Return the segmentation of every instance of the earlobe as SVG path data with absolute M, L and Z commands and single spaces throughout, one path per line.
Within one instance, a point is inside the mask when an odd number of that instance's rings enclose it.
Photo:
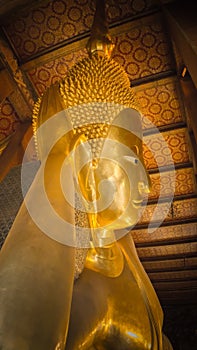
M 141 117 L 140 112 L 133 108 L 124 108 L 124 110 L 123 108 L 114 120 L 113 119 L 112 125 L 117 126 L 121 128 L 125 129 L 130 132 L 137 136 L 138 138 L 142 139 L 142 128 Z

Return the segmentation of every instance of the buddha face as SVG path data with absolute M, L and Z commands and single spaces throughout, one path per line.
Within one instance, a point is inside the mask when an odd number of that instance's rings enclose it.
M 57 240 L 75 246 L 74 231 L 76 209 L 86 211 L 86 218 L 82 223 L 83 237 L 87 237 L 87 243 L 80 242 L 79 246 L 89 246 L 89 235 L 92 228 L 97 230 L 98 236 L 105 231 L 128 229 L 137 223 L 139 216 L 139 211 L 143 197 L 149 190 L 149 180 L 143 163 L 142 148 L 140 114 L 134 109 L 126 108 L 115 114 L 112 123 L 100 122 L 100 115 L 94 120 L 92 115 L 90 119 L 94 123 L 73 127 L 70 122 L 69 115 L 63 114 L 54 118 L 54 122 L 51 128 L 52 119 L 45 131 L 47 143 L 44 143 L 46 153 L 42 168 L 44 181 L 44 187 L 31 195 L 36 199 L 30 201 L 30 212 L 36 223 L 43 229 L 42 222 L 43 215 L 38 213 L 37 207 L 31 208 L 31 203 L 42 202 L 47 211 L 46 216 L 50 212 L 50 220 L 45 220 L 46 233 Z M 83 207 L 76 207 L 75 194 L 76 189 L 81 196 Z M 54 136 L 54 130 L 57 124 L 61 133 Z M 63 232 L 67 232 L 66 239 L 62 238 Z M 55 181 L 51 183 L 51 174 L 55 177 Z M 96 133 L 104 128 L 106 133 Z M 77 115 L 73 110 L 73 116 Z M 88 227 L 87 216 L 89 220 Z M 67 121 L 68 125 L 64 126 Z
M 85 198 L 90 224 L 93 228 L 101 228 L 115 230 L 131 227 L 137 223 L 142 200 L 145 194 L 149 192 L 149 178 L 144 167 L 142 151 L 140 116 L 136 110 L 132 109 L 124 109 L 113 122 L 109 129 L 107 136 L 103 141 L 103 146 L 99 157 L 89 161 L 83 166 L 78 173 L 78 180 L 83 197 Z

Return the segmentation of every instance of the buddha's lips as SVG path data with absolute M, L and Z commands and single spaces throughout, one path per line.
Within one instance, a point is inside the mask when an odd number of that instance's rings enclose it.
M 132 205 L 135 207 L 133 208 L 139 209 L 141 206 L 141 204 L 143 200 L 141 199 L 137 200 L 132 200 Z

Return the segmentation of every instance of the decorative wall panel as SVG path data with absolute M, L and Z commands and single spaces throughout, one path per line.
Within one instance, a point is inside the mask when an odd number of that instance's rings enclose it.
M 197 218 L 197 198 L 193 198 L 189 199 L 179 200 L 171 203 L 171 207 L 169 209 L 169 203 L 166 202 L 157 204 L 150 204 L 145 207 L 139 220 L 138 224 L 147 224 L 160 221 L 161 220 L 166 219 L 163 221 L 180 220 L 190 218 Z M 154 212 L 154 221 L 152 218 Z M 157 211 L 155 213 L 155 211 L 157 207 Z
M 166 294 L 169 290 L 169 292 L 174 292 L 177 294 L 182 291 L 183 294 L 183 291 L 185 295 L 185 290 L 191 293 L 192 289 L 195 289 L 196 291 L 197 285 L 197 280 L 192 281 L 188 281 L 186 280 L 185 282 L 181 281 L 174 281 L 174 283 L 173 280 L 169 282 L 154 282 L 153 280 L 153 284 L 154 286 L 158 291 L 163 293 L 165 289 Z M 170 298 L 170 295 L 169 296 Z
M 196 279 L 196 285 L 197 283 L 197 270 L 184 270 L 180 271 L 174 271 L 162 272 L 162 274 L 158 273 L 149 273 L 149 278 L 150 276 L 151 281 L 156 281 L 169 280 L 183 280 Z
M 170 70 L 173 68 L 173 64 L 170 47 L 167 39 L 164 33 L 162 24 L 161 20 L 155 19 L 155 22 L 149 25 L 144 25 L 139 21 L 137 26 L 133 28 L 126 33 L 124 33 L 115 38 L 114 37 L 115 47 L 112 57 L 123 66 L 132 82 L 140 78 L 149 76 Z
M 157 228 L 153 233 L 148 233 L 147 229 L 132 230 L 131 233 L 134 240 L 137 245 L 139 244 L 155 242 L 176 241 L 186 239 L 195 238 L 195 236 L 197 240 L 197 223 L 190 223 L 186 224 L 177 225 L 169 226 L 165 226 Z
M 60 0 L 53 1 L 49 1 L 43 6 L 38 7 L 32 11 L 25 13 L 14 22 L 9 23 L 4 29 L 9 39 L 21 60 L 23 60 L 36 54 L 52 47 L 66 40 L 84 32 L 90 29 L 92 22 L 95 9 L 93 5 L 94 1 Z
M 87 56 L 86 50 L 84 49 L 85 50 L 80 50 L 76 52 L 71 53 L 63 57 L 54 60 L 37 67 L 33 69 L 28 72 L 29 79 L 30 79 L 38 95 L 41 95 L 45 90 L 49 86 L 57 81 L 59 81 L 66 76 L 67 70 L 78 61 L 83 58 Z
M 145 261 L 144 260 L 143 265 L 146 271 L 157 271 L 161 272 L 161 271 L 179 269 L 184 269 L 185 267 L 184 258 L 179 258 L 181 259 L 162 260 L 154 261 Z M 188 260 L 190 259 L 194 259 L 192 258 L 188 258 Z
M 168 70 L 172 68 L 172 63 L 170 51 L 163 31 L 162 26 L 157 17 L 155 18 L 156 23 L 151 25 L 143 24 L 139 21 L 136 21 L 136 27 L 132 24 L 132 29 L 114 38 L 116 46 L 112 57 L 124 67 L 128 75 L 131 80 L 161 72 Z M 38 93 L 43 92 L 44 89 L 53 82 L 64 77 L 67 71 L 75 62 L 79 60 L 87 54 L 85 49 L 83 48 L 76 50 L 71 54 L 65 55 L 66 49 L 65 47 L 64 55 L 62 52 L 58 58 L 48 60 L 48 62 L 41 61 L 33 70 L 28 68 L 28 63 L 26 68 L 30 78 Z M 180 118 L 179 106 L 177 102 L 177 98 L 174 91 L 167 102 L 165 99 L 174 88 L 167 83 L 164 89 L 168 89 L 166 93 L 161 89 L 157 88 L 158 91 L 155 98 L 161 100 L 163 104 L 161 108 L 163 113 L 163 119 L 167 120 L 174 117 L 177 122 Z M 158 117 L 158 107 L 156 107 L 158 101 L 153 103 L 153 96 L 151 96 L 155 90 L 151 90 L 149 86 L 146 99 L 149 95 L 149 112 L 151 111 L 152 120 L 154 123 L 156 117 L 155 112 Z M 154 40 L 149 39 L 154 33 Z M 171 111 L 169 111 L 169 104 L 171 104 Z M 146 45 L 142 42 L 148 40 Z M 145 102 L 141 100 L 142 104 Z
M 133 88 L 136 95 L 136 99 L 138 100 L 140 108 L 142 115 L 142 123 L 143 129 L 151 128 L 153 123 L 157 127 L 176 123 L 184 121 L 184 110 L 182 104 L 181 105 L 180 93 L 177 80 L 173 78 L 168 78 L 166 79 L 161 79 L 161 80 L 145 84 L 142 84 L 137 87 Z
M 2 246 L 7 235 L 10 229 L 21 204 L 23 199 L 21 189 L 19 185 L 21 181 L 21 176 L 20 167 L 14 167 L 9 173 L 6 177 L 0 184 L 0 209 L 1 207 L 0 214 L 0 247 Z
M 8 25 L 4 27 L 4 30 L 17 53 L 21 59 L 25 59 L 54 46 L 85 32 L 89 31 L 92 24 L 94 12 L 95 12 L 95 1 L 89 0 L 56 0 L 52 1 L 47 1 L 45 5 L 39 6 L 32 11 L 26 11 L 13 22 L 13 18 Z M 107 12 L 109 23 L 121 20 L 121 19 L 130 17 L 152 8 L 157 2 L 153 0 L 135 1 L 137 0 L 118 0 L 120 1 L 107 0 Z
M 193 267 L 197 267 L 197 256 L 192 258 L 188 259 L 190 258 L 185 258 L 185 265 L 192 268 Z
M 120 20 L 124 18 L 132 17 L 136 15 L 138 15 L 143 12 L 149 11 L 157 7 L 157 1 L 155 0 L 145 0 L 141 1 L 131 0 L 115 0 L 117 1 L 112 0 L 108 0 L 106 1 L 107 5 L 107 13 L 109 21 L 109 23 L 112 23 Z
M 197 198 L 193 198 L 195 199 L 188 199 L 180 201 L 175 201 L 173 204 L 173 215 L 174 219 L 183 219 L 189 217 L 196 217 L 197 219 Z
M 15 131 L 17 126 L 20 122 L 15 110 L 14 109 L 10 102 L 6 99 L 0 105 L 0 141 L 4 139 L 6 137 L 10 135 Z
M 144 155 L 145 165 L 147 169 L 153 169 L 158 167 L 165 166 L 172 164 L 177 164 L 186 163 L 190 161 L 188 146 L 188 137 L 187 132 L 185 128 L 180 128 L 182 129 L 177 129 L 169 131 L 164 132 L 159 134 L 158 133 L 150 135 L 144 137 Z
M 192 243 L 182 243 L 175 245 L 170 245 L 160 246 L 141 248 L 137 248 L 138 254 L 141 259 L 143 259 L 147 260 L 152 257 L 156 258 L 163 257 L 169 258 L 172 257 L 181 256 L 183 257 L 192 255 L 196 254 L 197 244 L 196 242 Z
M 159 197 L 160 196 L 167 196 L 171 195 L 178 196 L 186 194 L 190 194 L 195 192 L 195 185 L 194 172 L 193 168 L 187 168 L 183 169 L 177 169 L 176 172 L 172 171 L 163 172 L 150 175 L 152 185 L 150 194 L 149 195 L 149 199 L 154 199 Z
M 158 204 L 150 204 L 143 208 L 141 217 L 140 218 L 138 222 L 138 224 L 148 224 L 156 221 L 157 222 L 163 222 L 163 220 L 167 221 L 172 220 L 172 209 L 169 203 L 162 203 Z M 154 221 L 152 218 L 154 212 Z M 156 208 L 158 210 L 155 212 Z
M 3 180 L 0 183 L 0 249 L 3 244 L 6 237 L 12 225 L 23 200 L 23 194 L 26 193 L 39 167 L 40 163 L 35 161 L 31 161 L 26 164 L 25 170 L 23 173 L 23 191 L 22 193 L 21 184 L 21 166 L 13 167 Z

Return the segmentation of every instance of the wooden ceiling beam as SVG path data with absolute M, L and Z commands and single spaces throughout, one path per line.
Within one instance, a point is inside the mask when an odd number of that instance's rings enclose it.
M 151 282 L 157 293 L 159 293 L 161 296 L 161 293 L 170 293 L 171 291 L 176 292 L 182 292 L 183 295 L 186 291 L 186 293 L 189 291 L 196 291 L 197 294 L 197 280 L 189 280 L 187 281 L 183 279 L 182 281 L 170 280 L 172 281 L 155 281 L 155 282 L 151 280 Z
M 157 291 L 157 294 L 161 303 L 161 304 L 164 308 L 166 306 L 173 305 L 171 306 L 180 305 L 186 307 L 186 305 L 190 305 L 192 304 L 196 305 L 197 295 L 197 290 L 195 289 L 192 290 L 190 289 L 182 291 L 178 290 L 174 291 L 175 290 L 167 291 Z
M 157 261 L 163 259 L 165 261 L 171 260 L 176 259 L 174 260 L 185 258 L 196 258 L 196 252 L 191 252 L 189 251 L 183 254 L 182 252 L 175 254 L 164 255 L 160 256 L 162 255 L 155 256 L 157 255 L 145 256 L 140 256 L 139 248 L 138 250 L 137 248 L 139 258 L 142 263 L 147 262 Z
M 164 240 L 165 241 L 155 241 L 157 240 L 150 242 L 152 241 L 142 243 L 138 243 L 136 242 L 135 244 L 137 248 L 142 248 L 155 247 L 159 247 L 167 245 L 175 245 L 181 243 L 185 243 L 196 242 L 197 240 L 197 236 L 195 233 L 193 236 L 185 237 L 178 237 L 174 239 L 173 238 Z
M 164 12 L 166 19 L 169 30 L 170 28 L 170 33 L 177 49 L 185 64 L 190 73 L 196 87 L 197 89 L 197 67 L 196 63 L 197 59 L 197 33 L 196 10 L 196 2 L 190 1 L 180 1 L 180 0 L 164 6 Z

